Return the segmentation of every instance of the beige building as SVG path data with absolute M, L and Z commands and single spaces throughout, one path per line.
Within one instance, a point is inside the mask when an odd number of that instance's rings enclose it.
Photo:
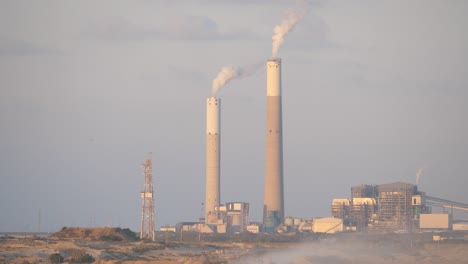
M 312 231 L 315 233 L 331 233 L 342 232 L 343 230 L 343 220 L 338 218 L 335 218 L 329 217 L 327 218 L 314 218 L 312 224 Z
M 420 214 L 420 229 L 452 229 L 452 217 L 450 214 L 446 213 L 434 213 L 432 214 Z

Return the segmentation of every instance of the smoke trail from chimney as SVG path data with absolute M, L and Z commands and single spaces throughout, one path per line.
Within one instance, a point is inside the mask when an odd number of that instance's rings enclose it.
M 418 185 L 421 177 L 422 177 L 422 175 L 425 169 L 425 166 L 421 167 L 420 167 L 416 173 L 416 185 Z
M 224 66 L 213 81 L 212 82 L 212 96 L 215 96 L 218 90 L 226 84 L 231 80 L 237 76 L 237 72 L 235 68 L 231 66 Z
M 233 79 L 247 77 L 252 75 L 258 71 L 262 65 L 262 63 L 257 63 L 248 66 L 242 67 L 224 66 L 212 82 L 212 96 L 215 96 L 219 90 Z
M 294 12 L 288 12 L 287 17 L 278 25 L 274 27 L 274 33 L 272 37 L 273 42 L 272 43 L 272 57 L 276 59 L 278 52 L 279 48 L 282 44 L 284 42 L 284 38 L 286 34 L 292 30 L 293 30 L 294 26 L 304 17 L 305 13 L 296 11 Z

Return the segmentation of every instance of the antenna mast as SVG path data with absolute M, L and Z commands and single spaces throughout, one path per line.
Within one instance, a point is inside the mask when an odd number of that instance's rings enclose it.
M 142 203 L 142 213 L 141 226 L 140 239 L 149 239 L 153 241 L 155 240 L 154 219 L 154 199 L 153 192 L 152 175 L 152 171 L 151 152 L 148 159 L 146 159 L 142 165 L 144 177 L 144 187 L 141 193 Z

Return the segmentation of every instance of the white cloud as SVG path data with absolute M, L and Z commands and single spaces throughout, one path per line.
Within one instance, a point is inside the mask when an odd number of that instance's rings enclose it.
M 95 22 L 89 25 L 86 34 L 96 37 L 111 40 L 124 40 L 139 41 L 151 39 L 186 40 L 198 41 L 209 40 L 222 40 L 243 39 L 252 38 L 253 34 L 245 30 L 223 31 L 219 28 L 218 23 L 214 20 L 205 16 L 200 16 L 188 15 L 186 16 L 174 16 L 169 18 L 163 23 L 158 25 L 137 23 L 121 17 L 115 17 L 105 22 Z

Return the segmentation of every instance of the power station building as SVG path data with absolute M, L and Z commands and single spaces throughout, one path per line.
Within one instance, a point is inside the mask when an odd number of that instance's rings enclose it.
M 351 199 L 333 199 L 331 207 L 331 213 L 334 218 L 339 218 L 343 220 L 344 225 L 358 231 L 376 231 L 383 232 L 400 231 L 411 232 L 415 229 L 439 228 L 450 229 L 452 220 L 449 213 L 437 214 L 432 214 L 432 206 L 437 206 L 448 209 L 468 210 L 468 205 L 438 198 L 427 196 L 426 193 L 419 191 L 416 185 L 400 182 L 378 185 L 362 185 L 351 187 Z
M 281 59 L 272 59 L 267 61 L 267 120 L 266 143 L 266 169 L 265 180 L 264 201 L 263 224 L 263 228 L 265 232 L 273 232 L 275 228 L 284 221 L 284 203 L 283 180 L 283 156 L 282 133 L 282 117 L 281 82 Z
M 224 205 L 221 205 L 215 209 L 218 213 L 219 218 L 217 228 L 217 233 L 231 233 L 242 232 L 247 231 L 249 212 L 249 203 L 241 202 L 229 202 Z

